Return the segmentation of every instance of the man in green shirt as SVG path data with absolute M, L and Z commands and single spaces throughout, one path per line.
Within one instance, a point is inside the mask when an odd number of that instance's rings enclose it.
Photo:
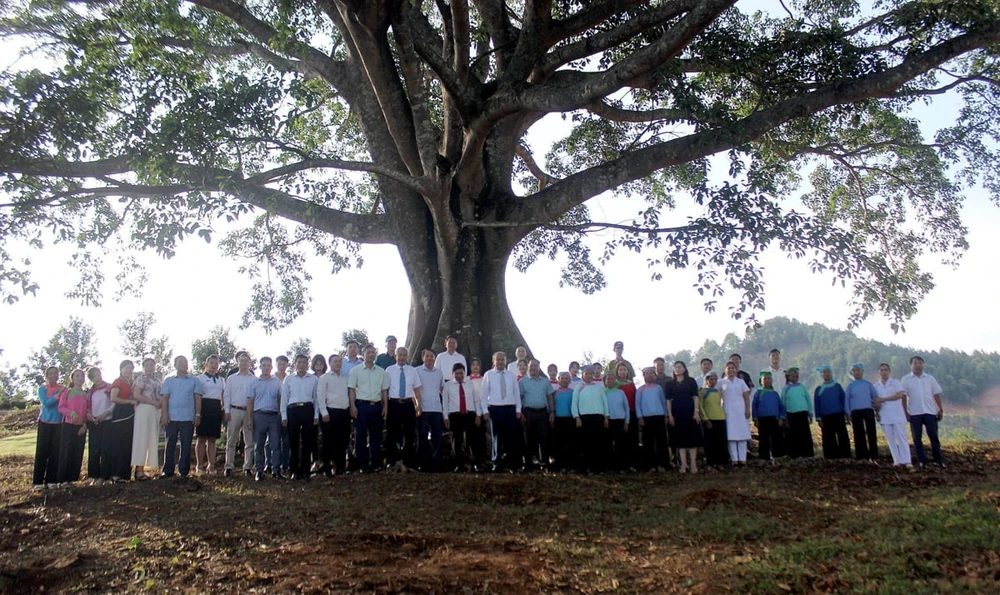
M 393 335 L 388 335 L 386 338 L 386 353 L 379 354 L 375 360 L 375 365 L 385 370 L 390 366 L 396 363 L 397 338 Z
M 374 363 L 377 351 L 373 345 L 367 345 L 363 352 L 363 363 L 353 368 L 350 372 L 348 380 L 348 387 L 351 417 L 355 419 L 355 457 L 363 473 L 378 469 L 384 422 L 387 405 L 389 382 L 385 370 Z
M 634 366 L 627 360 L 623 359 L 622 355 L 623 351 L 623 341 L 616 341 L 613 346 L 613 348 L 616 358 L 608 364 L 608 370 L 613 372 L 616 371 L 619 364 L 623 364 L 627 366 L 628 370 L 629 378 L 634 380 L 635 376 Z

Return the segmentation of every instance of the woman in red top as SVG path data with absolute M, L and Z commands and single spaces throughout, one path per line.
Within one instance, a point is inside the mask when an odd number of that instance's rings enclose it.
M 131 472 L 131 458 L 134 427 L 135 407 L 136 403 L 132 396 L 132 384 L 134 380 L 134 363 L 130 360 L 123 360 L 120 365 L 120 375 L 111 385 L 110 396 L 113 407 L 109 434 L 108 438 L 111 463 L 111 479 L 116 482 L 130 480 Z
M 629 406 L 630 420 L 637 420 L 635 406 L 637 390 L 630 372 L 629 366 L 623 362 L 616 365 L 615 372 L 618 388 L 624 392 Z M 628 424 L 623 447 L 622 460 L 627 462 L 625 466 L 634 471 L 638 464 L 637 460 L 639 449 L 639 425 L 637 421 Z

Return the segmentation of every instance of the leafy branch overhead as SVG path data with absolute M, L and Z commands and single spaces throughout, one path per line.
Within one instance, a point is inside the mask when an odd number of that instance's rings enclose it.
M 307 306 L 309 277 L 296 264 L 308 251 L 321 255 L 333 272 L 360 264 L 359 244 L 396 244 L 414 289 L 412 311 L 445 326 L 453 323 L 448 284 L 462 278 L 457 263 L 480 259 L 525 270 L 541 256 L 569 259 L 561 282 L 590 293 L 606 285 L 600 269 L 619 250 L 645 251 L 655 278 L 667 268 L 693 268 L 709 309 L 734 289 L 733 316 L 750 317 L 764 305 L 761 251 L 774 246 L 854 288 L 855 323 L 879 311 L 899 325 L 912 315 L 934 281 L 917 263 L 928 252 L 953 262 L 967 246 L 960 212 L 966 193 L 981 187 L 996 202 L 1000 196 L 996 119 L 1000 6 L 996 0 L 952 2 L 887 0 L 867 9 L 850 0 L 791 0 L 778 13 L 745 12 L 734 0 L 430 2 L 154 0 L 99 2 L 12 0 L 0 8 L 0 34 L 23 55 L 0 74 L 0 174 L 5 197 L 0 205 L 0 290 L 8 302 L 36 287 L 22 249 L 60 243 L 78 247 L 77 259 L 100 259 L 96 250 L 151 250 L 170 257 L 182 239 L 225 232 L 220 244 L 256 282 L 243 325 L 282 326 Z M 632 221 L 595 221 L 585 202 L 606 193 L 640 198 L 647 203 Z M 942 98 L 959 103 L 955 120 L 929 138 L 912 111 Z M 597 258 L 585 236 L 596 230 L 610 231 Z M 527 134 L 539 129 L 553 141 L 543 148 L 528 144 Z M 675 207 L 694 204 L 699 214 L 688 220 L 671 213 Z M 96 304 L 100 297 L 81 290 L 75 297 Z

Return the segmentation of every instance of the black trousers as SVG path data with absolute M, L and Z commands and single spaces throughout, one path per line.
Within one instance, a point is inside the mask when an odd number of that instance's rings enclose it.
M 503 406 L 489 406 L 488 410 L 490 417 L 493 436 L 493 462 L 496 469 L 517 469 L 521 467 L 522 443 L 523 434 L 521 432 L 515 405 L 505 405 Z
M 334 470 L 338 473 L 342 473 L 346 470 L 348 449 L 351 435 L 351 420 L 349 407 L 348 409 L 328 409 L 329 421 L 321 422 L 322 436 L 322 461 L 326 470 Z
M 810 427 L 808 410 L 787 414 L 787 421 L 788 425 L 786 436 L 787 454 L 793 458 L 814 458 L 814 446 Z
M 723 420 L 708 420 L 711 424 L 711 428 L 708 427 L 709 423 L 704 423 L 704 431 L 705 443 L 704 447 L 707 464 L 711 466 L 721 466 L 728 465 L 730 461 L 728 449 L 728 442 L 726 422 L 723 418 Z
M 579 429 L 580 444 L 582 448 L 580 466 L 580 470 L 598 472 L 604 470 L 607 437 L 607 433 L 604 424 L 605 419 L 603 415 L 597 414 L 580 415 L 582 425 Z
M 110 479 L 112 475 L 111 442 L 111 421 L 106 421 L 99 423 L 87 422 L 89 438 L 88 445 L 88 455 L 87 476 L 92 479 Z
M 456 464 L 472 463 L 478 465 L 485 460 L 485 438 L 482 427 L 476 425 L 476 415 L 474 411 L 465 413 L 450 413 L 449 418 L 449 423 L 452 436 L 452 441 L 455 452 L 455 458 Z M 465 453 L 468 448 L 469 454 Z
M 761 460 L 771 460 L 779 455 L 775 451 L 776 442 L 780 439 L 780 435 L 779 418 L 772 416 L 764 416 L 758 418 L 758 455 Z
M 386 421 L 386 442 L 387 464 L 391 466 L 401 460 L 408 467 L 416 467 L 417 449 L 418 445 L 415 406 L 414 401 L 389 398 L 388 403 L 388 409 Z
M 666 419 L 664 415 L 643 417 L 642 441 L 645 453 L 646 465 L 650 467 L 659 467 L 670 468 L 671 464 L 670 452 L 666 427 Z
M 287 408 L 287 425 L 290 453 L 290 469 L 292 473 L 307 477 L 310 471 L 311 455 L 314 450 L 317 426 L 315 420 L 315 407 L 311 402 L 303 405 L 294 404 Z
M 577 431 L 574 417 L 556 417 L 553 438 L 550 443 L 550 448 L 554 456 L 554 468 L 562 470 L 575 468 L 578 464 Z
M 868 409 L 856 410 L 851 413 L 851 417 L 855 446 L 856 457 L 858 460 L 869 459 L 874 460 L 878 459 L 878 452 L 875 414 L 874 409 Z
M 530 468 L 534 466 L 536 461 L 539 465 L 546 466 L 549 462 L 549 446 L 548 442 L 549 428 L 549 413 L 547 409 L 522 408 L 524 419 L 524 439 L 527 449 L 525 453 L 525 465 Z
M 628 464 L 627 453 L 631 451 L 628 446 L 628 436 L 625 430 L 625 419 L 610 419 L 607 434 L 608 448 L 607 452 L 608 454 L 606 464 L 608 469 L 614 471 L 620 471 L 628 468 Z
M 36 446 L 33 475 L 33 485 L 54 484 L 59 481 L 58 471 L 61 425 L 62 424 L 39 422 L 37 431 Z
M 111 461 L 111 477 L 121 479 L 131 479 L 131 459 L 135 417 L 133 405 L 115 405 L 113 415 L 108 434 L 108 448 Z
M 58 458 L 59 462 L 58 482 L 74 482 L 80 479 L 86 436 L 85 426 L 69 424 L 64 422 L 60 430 L 60 445 Z M 79 432 L 84 429 L 83 435 Z
M 851 458 L 851 453 L 850 440 L 848 434 L 846 424 L 846 417 L 842 414 L 822 416 L 822 441 L 824 458 L 829 459 L 834 459 Z
M 639 434 L 639 429 L 638 418 L 634 410 L 630 410 L 629 418 L 630 422 L 626 433 L 624 447 L 623 456 L 625 460 L 625 467 L 630 468 L 637 469 L 642 467 Z

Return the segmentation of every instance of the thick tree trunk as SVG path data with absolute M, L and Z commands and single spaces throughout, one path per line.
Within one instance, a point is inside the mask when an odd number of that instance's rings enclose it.
M 505 280 L 506 267 L 510 251 L 509 241 L 502 232 L 484 228 L 465 228 L 459 234 L 456 253 L 452 256 L 436 254 L 438 269 L 446 269 L 445 273 L 429 278 L 425 274 L 435 267 L 413 261 L 407 265 L 406 247 L 400 247 L 412 289 L 407 345 L 412 360 L 419 360 L 421 349 L 430 348 L 438 352 L 443 350 L 446 337 L 452 334 L 458 338 L 460 351 L 468 358 L 479 357 L 487 370 L 494 351 L 505 351 L 511 359 L 517 345 L 525 343 L 507 304 Z

